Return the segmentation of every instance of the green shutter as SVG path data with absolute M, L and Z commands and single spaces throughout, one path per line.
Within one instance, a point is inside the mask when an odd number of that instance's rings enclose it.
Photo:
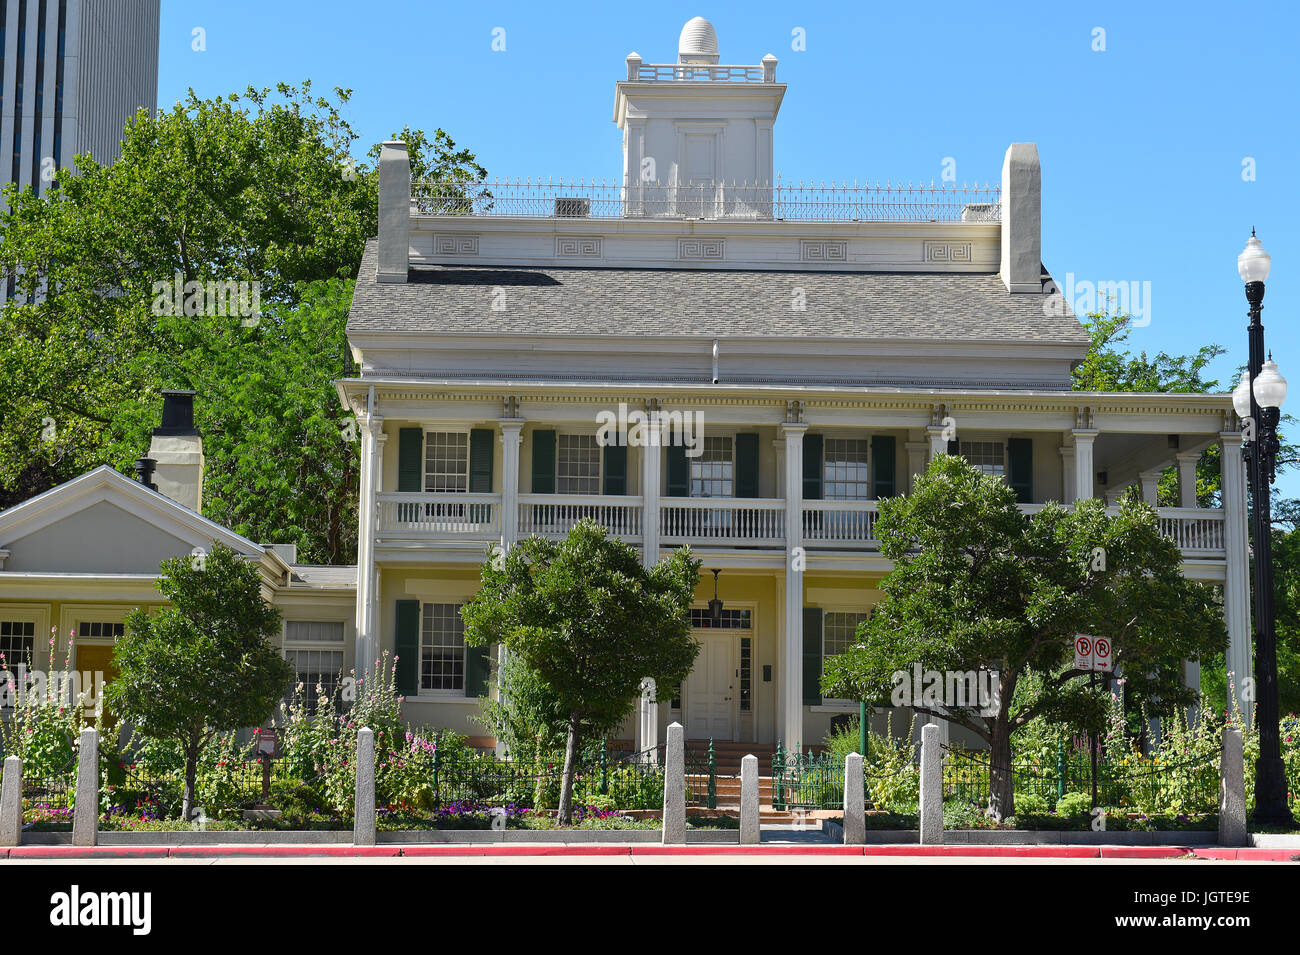
M 959 442 L 955 439 L 947 441 L 947 453 L 955 456 L 959 454 Z
M 466 645 L 465 682 L 464 693 L 466 697 L 478 697 L 487 695 L 487 687 L 489 672 L 489 646 L 472 646 Z
M 822 609 L 805 607 L 803 611 L 803 705 L 816 706 L 822 703 L 820 684 L 822 672 Z
M 757 498 L 759 494 L 759 448 L 758 433 L 742 433 L 736 435 L 735 441 L 736 459 L 736 470 L 735 497 L 740 498 Z
M 468 489 L 470 493 L 493 493 L 493 455 L 494 433 L 487 429 L 472 429 L 470 433 L 469 466 L 469 480 Z
M 822 496 L 823 464 L 823 435 L 809 433 L 804 436 L 803 445 L 803 500 L 820 500 Z
M 872 478 L 872 496 L 878 500 L 894 496 L 895 490 L 896 456 L 896 445 L 894 436 L 875 435 L 871 438 Z
M 409 697 L 417 694 L 419 689 L 420 658 L 419 649 L 420 625 L 420 602 L 416 600 L 397 600 L 396 605 L 396 637 L 395 644 L 397 657 L 396 672 L 397 687 L 399 694 Z M 363 670 L 365 661 L 358 661 L 357 670 Z
M 606 445 L 603 449 L 603 468 L 602 493 L 608 495 L 627 495 L 627 467 L 628 455 L 626 446 L 614 445 Z
M 397 491 L 408 492 L 423 492 L 423 430 L 418 427 L 404 427 L 399 430 L 398 481 Z
M 534 430 L 532 434 L 532 492 L 538 494 L 555 494 L 556 452 L 556 432 L 552 430 Z
M 1021 438 L 1011 438 L 1008 442 L 1008 469 L 1009 483 L 1016 494 L 1018 503 L 1033 503 L 1033 439 Z
M 671 445 L 666 448 L 667 466 L 667 496 L 680 497 L 689 496 L 690 471 L 685 447 L 681 445 Z

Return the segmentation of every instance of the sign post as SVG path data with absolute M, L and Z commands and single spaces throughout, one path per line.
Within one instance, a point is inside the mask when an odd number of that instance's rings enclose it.
M 1097 672 L 1109 673 L 1113 671 L 1113 647 L 1108 638 L 1080 634 L 1076 634 L 1074 640 L 1074 669 L 1088 672 L 1090 689 L 1095 692 Z M 1096 809 L 1098 805 L 1097 766 L 1097 737 L 1090 731 L 1088 735 L 1090 753 L 1091 793 L 1092 809 Z

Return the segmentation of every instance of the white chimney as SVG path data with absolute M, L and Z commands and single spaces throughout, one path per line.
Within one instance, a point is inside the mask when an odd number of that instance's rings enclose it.
M 408 277 L 411 200 L 412 190 L 410 165 L 407 143 L 400 141 L 387 141 L 382 144 L 378 167 L 379 177 L 378 202 L 378 254 L 377 281 L 385 283 L 405 283 Z
M 1002 171 L 1001 205 L 1001 278 L 1010 293 L 1042 293 L 1041 226 L 1041 168 L 1036 144 L 1030 143 L 1013 143 L 1007 150 Z
M 149 451 L 149 458 L 156 462 L 152 483 L 160 493 L 196 512 L 201 512 L 204 465 L 202 442 L 193 422 L 193 391 L 168 390 L 163 392 L 164 401 L 161 427 L 154 429 Z

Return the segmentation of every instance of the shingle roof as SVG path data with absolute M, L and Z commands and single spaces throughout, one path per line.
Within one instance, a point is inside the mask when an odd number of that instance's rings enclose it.
M 370 240 L 361 264 L 348 324 L 349 332 L 424 332 L 457 335 L 523 336 L 536 335 L 611 336 L 831 338 L 1088 344 L 1088 335 L 1068 307 L 1061 316 L 1044 309 L 1045 295 L 1009 294 L 995 273 L 753 271 L 712 269 L 518 267 L 479 265 L 412 267 L 405 285 L 376 282 L 376 242 Z M 491 308 L 497 288 L 505 290 L 502 310 Z M 794 308 L 801 290 L 804 309 Z

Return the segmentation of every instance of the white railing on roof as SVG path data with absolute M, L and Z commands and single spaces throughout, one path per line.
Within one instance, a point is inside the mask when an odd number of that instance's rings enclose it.
M 629 80 L 639 82 L 721 82 L 752 83 L 775 82 L 774 65 L 770 78 L 765 78 L 764 65 L 710 65 L 678 64 L 641 64 L 630 71 Z
M 431 181 L 413 183 L 412 212 L 419 215 L 486 216 L 573 219 L 651 218 L 816 221 L 895 221 L 996 222 L 1000 220 L 1000 186 L 994 185 L 843 183 L 791 183 L 778 180 L 776 185 L 728 182 L 636 183 L 626 186 L 609 181 L 513 180 L 474 183 Z

